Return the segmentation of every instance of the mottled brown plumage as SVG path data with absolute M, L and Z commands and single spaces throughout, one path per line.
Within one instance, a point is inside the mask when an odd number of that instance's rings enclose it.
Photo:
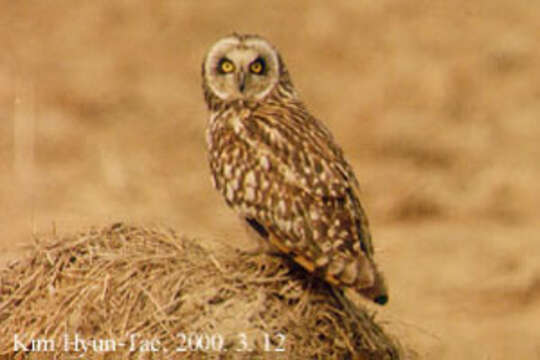
M 376 302 L 383 304 L 388 299 L 384 281 L 373 260 L 373 248 L 366 215 L 360 203 L 358 181 L 328 129 L 309 113 L 297 95 L 283 61 L 273 46 L 259 36 L 234 34 L 218 41 L 210 50 L 203 64 L 203 88 L 206 101 L 211 113 L 207 134 L 210 167 L 214 185 L 223 195 L 227 203 L 266 241 L 282 252 L 288 255 L 307 270 L 319 276 L 338 288 L 351 287 Z

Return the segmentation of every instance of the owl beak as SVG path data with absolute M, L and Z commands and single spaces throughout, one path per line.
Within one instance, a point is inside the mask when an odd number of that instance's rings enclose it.
M 236 73 L 236 80 L 238 88 L 238 90 L 242 93 L 244 92 L 245 88 L 245 73 L 242 71 L 238 71 L 240 72 Z

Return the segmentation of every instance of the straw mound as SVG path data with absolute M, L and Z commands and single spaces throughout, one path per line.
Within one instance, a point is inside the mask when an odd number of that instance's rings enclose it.
M 84 341 L 87 348 L 86 358 L 202 358 L 217 358 L 221 359 L 250 358 L 398 359 L 401 353 L 395 342 L 389 338 L 363 309 L 354 315 L 347 314 L 326 285 L 307 276 L 280 257 L 239 255 L 233 250 L 214 256 L 191 240 L 178 236 L 170 230 L 116 224 L 100 230 L 92 230 L 62 239 L 41 239 L 31 257 L 11 264 L 0 272 L 0 356 L 17 357 L 23 355 L 21 344 L 34 351 L 28 358 L 56 357 L 66 359 L 82 354 Z M 151 353 L 151 344 L 157 352 Z M 16 344 L 20 352 L 13 351 Z

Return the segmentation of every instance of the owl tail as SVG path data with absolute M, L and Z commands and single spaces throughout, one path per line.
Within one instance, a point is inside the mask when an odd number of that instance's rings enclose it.
M 385 305 L 389 298 L 387 289 L 383 274 L 379 271 L 373 259 L 369 258 L 363 254 L 357 254 L 356 260 L 350 261 L 347 265 L 343 265 L 343 261 L 336 259 L 327 266 L 326 271 L 325 278 L 327 282 L 338 287 L 345 287 L 350 289 L 370 300 L 380 305 Z
M 366 288 L 366 287 L 358 289 L 357 290 L 358 293 L 367 298 L 380 305 L 384 305 L 388 302 L 389 298 L 388 292 L 383 274 L 374 266 L 374 281 L 372 286 Z

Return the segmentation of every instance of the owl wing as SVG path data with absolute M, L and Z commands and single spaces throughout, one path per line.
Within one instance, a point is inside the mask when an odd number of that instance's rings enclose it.
M 373 285 L 376 275 L 372 257 L 373 253 L 367 219 L 358 198 L 358 183 L 350 166 L 344 159 L 341 151 L 324 125 L 305 112 L 296 113 L 292 112 L 287 113 L 281 107 L 260 109 L 244 119 L 231 120 L 240 122 L 229 140 L 221 136 L 221 141 L 231 145 L 231 170 L 225 169 L 223 173 L 238 172 L 238 176 L 232 176 L 222 186 L 226 198 L 235 198 L 228 203 L 239 210 L 251 226 L 281 251 L 288 254 L 308 271 L 318 273 L 332 284 L 351 286 L 363 289 Z

